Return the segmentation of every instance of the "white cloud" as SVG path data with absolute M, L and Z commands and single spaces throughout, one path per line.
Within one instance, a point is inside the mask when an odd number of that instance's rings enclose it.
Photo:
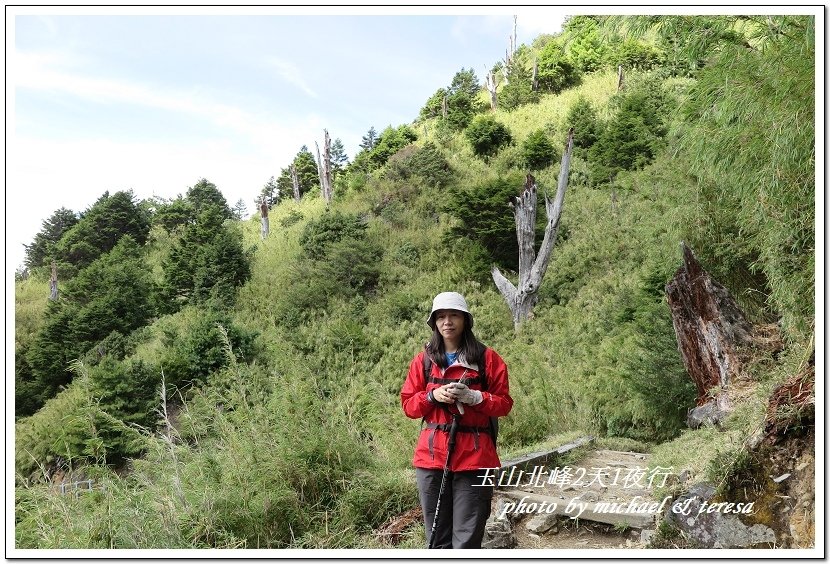
M 267 65 L 276 68 L 281 78 L 287 82 L 296 86 L 308 95 L 314 98 L 318 98 L 317 93 L 310 88 L 301 75 L 300 71 L 294 64 L 274 58 L 270 58 L 266 60 Z
M 93 138 L 81 131 L 73 132 L 69 140 L 21 134 L 12 126 L 7 161 L 7 205 L 16 212 L 7 218 L 7 258 L 10 265 L 18 266 L 23 260 L 23 243 L 28 243 L 39 230 L 42 221 L 60 206 L 82 212 L 104 192 L 132 189 L 139 198 L 154 196 L 173 197 L 204 177 L 217 185 L 231 205 L 241 198 L 249 205 L 270 176 L 277 176 L 303 143 L 313 148 L 314 139 L 322 139 L 324 119 L 313 113 L 302 117 L 282 118 L 272 114 L 251 111 L 212 99 L 196 89 L 186 92 L 134 82 L 86 75 L 78 71 L 86 65 L 59 53 L 40 52 L 14 54 L 10 82 L 18 100 L 32 91 L 56 93 L 62 101 L 72 97 L 99 104 L 124 104 L 132 107 L 131 112 L 160 110 L 191 118 L 195 124 L 211 123 L 216 127 L 211 137 L 199 135 L 197 142 L 185 129 L 178 135 L 145 142 L 118 138 Z M 17 116 L 19 126 L 27 116 Z
M 452 37 L 461 43 L 466 45 L 470 37 L 474 35 L 483 35 L 492 37 L 496 40 L 502 40 L 506 49 L 509 44 L 514 24 L 513 15 L 517 16 L 516 25 L 518 44 L 530 44 L 535 37 L 542 33 L 553 34 L 561 32 L 564 18 L 572 12 L 554 7 L 508 7 L 499 11 L 502 13 L 474 16 L 460 16 L 455 19 L 451 31 Z
M 210 99 L 196 88 L 188 91 L 160 88 L 154 85 L 84 75 L 77 71 L 77 63 L 60 54 L 16 52 L 12 57 L 12 70 L 10 74 L 14 86 L 20 90 L 47 91 L 75 97 L 96 103 L 120 103 L 173 112 L 194 117 L 246 136 L 257 143 L 266 143 L 275 135 L 285 135 L 285 120 L 268 119 L 260 113 L 255 114 L 241 108 Z M 69 67 L 76 67 L 71 71 L 63 70 Z
M 547 7 L 545 8 L 537 8 L 530 10 L 521 10 L 517 11 L 517 33 L 520 43 L 530 43 L 537 36 L 541 34 L 555 34 L 562 31 L 562 25 L 566 17 L 573 12 L 573 6 L 568 11 L 555 7 Z

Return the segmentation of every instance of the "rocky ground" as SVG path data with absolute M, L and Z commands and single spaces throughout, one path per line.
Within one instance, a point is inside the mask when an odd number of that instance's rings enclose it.
M 664 479 L 659 469 L 649 467 L 649 455 L 642 453 L 596 449 L 590 451 L 575 464 L 556 467 L 539 464 L 525 466 L 524 475 L 515 474 L 510 482 L 498 487 L 493 503 L 493 512 L 484 545 L 491 548 L 545 549 L 619 549 L 644 548 L 656 526 L 656 518 L 659 501 L 652 497 L 651 490 Z

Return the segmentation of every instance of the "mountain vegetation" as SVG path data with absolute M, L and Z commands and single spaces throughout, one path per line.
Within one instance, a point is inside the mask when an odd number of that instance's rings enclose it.
M 464 293 L 474 313 L 477 336 L 500 353 L 509 367 L 514 409 L 499 425 L 501 455 L 527 451 L 576 431 L 643 445 L 673 469 L 706 467 L 713 480 L 725 479 L 745 440 L 763 419 L 770 390 L 796 372 L 813 347 L 815 320 L 815 21 L 803 16 L 580 16 L 569 19 L 561 34 L 540 36 L 492 69 L 507 76 L 494 110 L 474 71 L 463 68 L 424 103 L 413 123 L 368 130 L 351 161 L 337 139 L 333 145 L 334 199 L 328 206 L 320 196 L 316 160 L 304 145 L 293 160 L 301 198 L 295 201 L 290 166 L 251 192 L 255 210 L 263 197 L 270 208 L 271 234 L 261 239 L 258 213 L 243 221 L 212 182 L 202 178 L 175 199 L 139 200 L 130 192 L 105 193 L 85 211 L 55 210 L 26 249 L 25 271 L 15 283 L 15 545 L 19 548 L 384 548 L 372 529 L 418 503 L 411 456 L 420 423 L 402 415 L 398 396 L 409 362 L 429 338 L 425 320 L 434 294 L 450 289 Z M 725 432 L 686 429 L 686 412 L 695 405 L 695 387 L 682 365 L 664 287 L 681 263 L 680 241 L 691 246 L 703 265 L 733 294 L 752 321 L 775 326 L 783 345 L 773 358 L 749 363 L 758 388 Z M 555 193 L 562 150 L 571 127 L 575 146 L 559 237 L 532 317 L 515 329 L 509 309 L 490 278 L 492 265 L 515 277 L 518 261 L 514 219 L 508 204 L 532 171 L 541 192 Z M 93 479 L 93 491 L 74 496 L 57 495 L 57 484 Z M 59 299 L 48 300 L 51 263 L 58 267 Z M 417 530 L 402 546 L 421 546 Z M 544 233 L 544 208 L 540 209 L 537 233 Z

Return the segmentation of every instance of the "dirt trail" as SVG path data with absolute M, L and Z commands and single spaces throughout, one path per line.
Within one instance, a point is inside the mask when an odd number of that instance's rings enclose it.
M 521 474 L 517 470 L 509 481 L 503 476 L 493 501 L 493 515 L 504 514 L 508 516 L 518 549 L 561 548 L 577 549 L 586 548 L 645 548 L 649 534 L 655 529 L 660 500 L 655 499 L 652 494 L 654 487 L 662 485 L 668 474 L 665 469 L 649 467 L 649 454 L 603 449 L 594 449 L 586 453 L 576 463 L 560 466 L 541 464 L 526 465 Z

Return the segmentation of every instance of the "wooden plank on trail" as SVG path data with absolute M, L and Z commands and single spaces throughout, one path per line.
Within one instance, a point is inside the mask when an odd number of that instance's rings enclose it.
M 579 499 L 563 498 L 517 491 L 509 491 L 497 490 L 497 495 L 508 497 L 515 501 L 512 512 L 531 514 L 538 512 L 559 515 L 599 522 L 616 526 L 626 526 L 639 529 L 652 528 L 655 523 L 655 515 L 658 514 L 659 503 L 649 499 L 617 504 L 606 502 L 582 502 L 578 505 Z M 649 510 L 640 510 L 645 505 Z M 544 501 L 544 510 L 540 510 Z M 571 501 L 575 502 L 569 507 Z M 522 500 L 525 505 L 521 505 Z
M 524 469 L 532 466 L 546 463 L 551 457 L 564 454 L 574 449 L 593 441 L 593 436 L 585 436 L 579 438 L 572 442 L 550 450 L 539 451 L 514 459 L 503 462 L 500 469 L 500 473 L 507 471 L 514 467 Z

